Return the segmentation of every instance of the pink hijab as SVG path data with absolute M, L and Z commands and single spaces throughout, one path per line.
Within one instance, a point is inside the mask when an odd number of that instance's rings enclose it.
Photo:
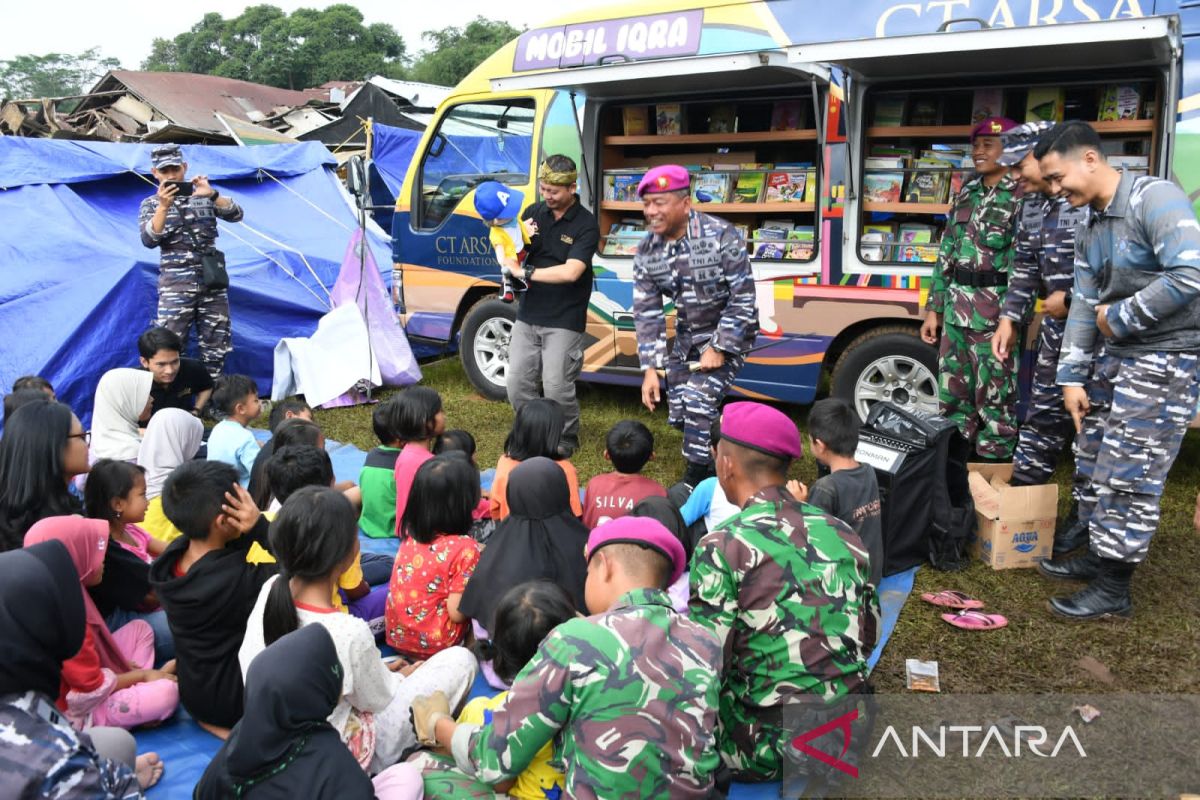
M 119 674 L 128 672 L 130 668 L 129 661 L 118 646 L 86 588 L 86 581 L 102 567 L 109 542 L 108 522 L 77 516 L 60 516 L 46 518 L 34 524 L 27 533 L 24 540 L 26 546 L 49 540 L 59 540 L 66 548 L 80 576 L 80 584 L 86 615 L 86 623 L 96 647 L 101 666 Z

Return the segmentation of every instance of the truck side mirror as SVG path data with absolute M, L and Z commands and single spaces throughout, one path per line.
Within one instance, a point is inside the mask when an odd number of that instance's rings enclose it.
M 362 199 L 366 194 L 366 166 L 362 156 L 354 156 L 346 162 L 346 177 L 345 182 L 348 190 L 356 197 Z

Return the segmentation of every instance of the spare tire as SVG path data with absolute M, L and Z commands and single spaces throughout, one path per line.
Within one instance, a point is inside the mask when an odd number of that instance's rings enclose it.
M 938 412 L 937 352 L 933 347 L 924 343 L 915 328 L 897 325 L 889 325 L 870 330 L 854 339 L 837 360 L 832 373 L 832 393 L 851 403 L 864 421 L 875 403 L 885 400 L 903 408 Z

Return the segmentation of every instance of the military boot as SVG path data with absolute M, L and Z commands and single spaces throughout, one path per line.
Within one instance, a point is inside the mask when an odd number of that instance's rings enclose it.
M 1084 588 L 1072 595 L 1066 597 L 1052 598 L 1047 603 L 1052 614 L 1072 620 L 1083 621 L 1112 617 L 1127 618 L 1132 616 L 1133 611 L 1130 593 L 1131 580 L 1137 564 L 1107 559 L 1099 559 L 1099 575 Z
M 1061 532 L 1056 530 L 1052 550 L 1055 557 L 1068 553 L 1086 545 L 1089 539 L 1089 527 L 1087 523 L 1079 519 L 1077 503 L 1073 502 L 1069 513 L 1063 524 Z
M 1067 580 L 1090 581 L 1099 575 L 1100 557 L 1090 550 L 1082 555 L 1071 558 L 1063 556 L 1038 562 L 1037 567 L 1040 573 L 1047 577 Z

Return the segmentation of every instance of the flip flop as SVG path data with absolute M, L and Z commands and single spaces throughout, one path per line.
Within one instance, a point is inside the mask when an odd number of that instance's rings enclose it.
M 971 598 L 964 593 L 956 590 L 944 590 L 934 593 L 925 593 L 921 596 L 923 600 L 936 606 L 957 609 L 978 609 L 984 606 L 983 601 Z
M 941 614 L 942 618 L 951 625 L 966 630 L 990 630 L 1004 627 L 1009 623 L 1004 616 L 997 614 L 986 614 L 976 610 L 968 610 L 964 609 L 953 613 Z

